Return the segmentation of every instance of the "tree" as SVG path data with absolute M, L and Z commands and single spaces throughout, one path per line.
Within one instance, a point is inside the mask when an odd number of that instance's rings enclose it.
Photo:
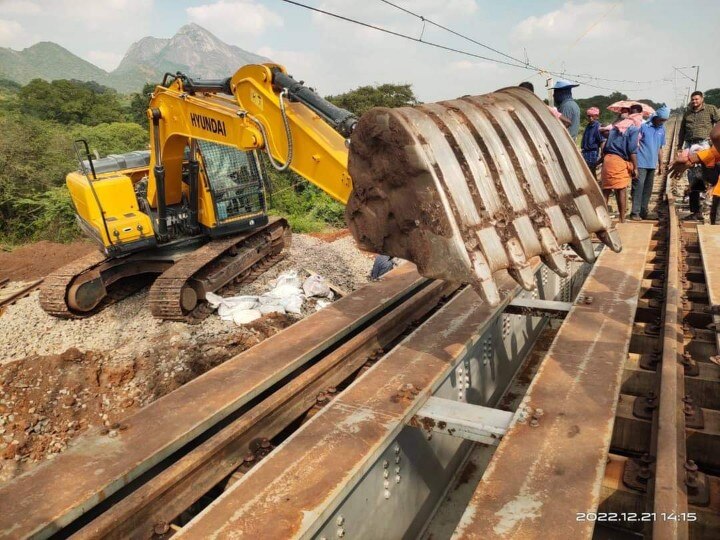
M 614 121 L 617 114 L 607 110 L 608 106 L 617 101 L 627 100 L 628 96 L 618 92 L 614 92 L 608 96 L 602 95 L 598 95 L 588 98 L 577 98 L 576 100 L 583 114 L 583 120 L 585 116 L 584 111 L 591 107 L 597 107 L 600 111 L 600 121 L 602 125 Z
M 97 83 L 68 80 L 57 80 L 50 82 L 39 79 L 34 79 L 22 88 L 18 94 L 20 109 L 23 113 L 44 120 L 50 120 L 65 124 L 72 124 L 79 123 L 87 125 L 121 121 L 123 117 L 123 110 L 116 91 L 102 86 Z
M 96 150 L 102 157 L 112 153 L 122 153 L 137 150 L 143 150 L 147 148 L 148 142 L 148 130 L 133 122 L 125 123 L 102 124 L 94 126 L 76 126 L 71 132 L 73 139 L 83 139 L 87 140 L 91 150 Z
M 130 120 L 146 128 L 149 128 L 147 114 L 147 109 L 149 105 L 150 97 L 156 86 L 154 83 L 145 83 L 141 92 L 132 94 L 132 98 L 130 104 Z
M 708 90 L 704 92 L 704 96 L 705 102 L 713 105 L 720 108 L 720 88 L 714 88 Z
M 419 102 L 414 93 L 410 84 L 401 85 L 388 83 L 377 86 L 363 86 L 347 92 L 333 96 L 328 96 L 326 99 L 336 105 L 346 109 L 359 116 L 374 107 L 399 107 L 417 105 Z

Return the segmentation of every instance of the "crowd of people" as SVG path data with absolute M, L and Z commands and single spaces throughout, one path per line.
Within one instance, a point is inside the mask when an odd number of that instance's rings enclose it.
M 620 109 L 614 122 L 604 126 L 599 123 L 600 111 L 596 106 L 586 109 L 587 123 L 581 141 L 581 153 L 590 170 L 595 174 L 600 166 L 600 183 L 607 203 L 614 192 L 617 201 L 619 221 L 647 219 L 655 174 L 663 168 L 662 152 L 666 142 L 665 123 L 670 115 L 670 109 L 664 104 L 645 118 L 643 104 L 631 103 L 629 107 Z M 705 104 L 703 92 L 695 91 L 681 121 L 677 153 L 671 173 L 677 175 L 688 169 L 690 214 L 684 219 L 703 221 L 701 199 L 708 188 L 712 191 L 712 202 L 709 221 L 714 225 L 720 205 L 720 185 L 717 181 L 720 173 L 720 111 L 712 104 Z M 572 94 L 572 89 L 578 86 L 567 81 L 557 81 L 553 87 L 554 107 L 550 107 L 551 111 L 566 127 L 571 137 L 576 140 L 580 125 L 580 109 Z M 533 92 L 533 85 L 526 82 L 519 85 Z M 631 208 L 628 215 L 628 187 L 630 191 Z

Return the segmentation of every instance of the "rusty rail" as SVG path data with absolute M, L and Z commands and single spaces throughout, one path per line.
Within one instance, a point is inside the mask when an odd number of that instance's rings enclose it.
M 456 363 L 476 345 L 478 338 L 497 318 L 499 311 L 481 300 L 472 289 L 466 288 L 458 294 L 301 429 L 262 462 L 261 466 L 232 486 L 204 512 L 182 529 L 180 535 L 192 538 L 226 537 L 236 534 L 249 538 L 305 538 L 315 536 L 341 501 L 348 497 L 355 485 L 379 458 L 424 402 L 456 367 Z M 392 538 L 402 527 L 396 520 L 384 529 L 386 537 Z M 517 291 L 508 275 L 498 279 L 502 287 Z M 372 521 L 358 527 L 358 537 L 368 536 Z M 393 478 L 403 470 L 398 446 Z M 388 482 L 385 500 L 394 489 Z M 496 390 L 498 400 L 502 389 Z
M 427 314 L 441 299 L 456 289 L 457 285 L 436 281 L 333 351 L 303 373 L 186 455 L 80 530 L 73 538 L 106 538 L 150 537 L 153 532 L 165 531 L 171 521 L 242 464 L 250 449 L 252 441 L 262 438 L 271 439 L 315 404 L 318 395 L 328 388 L 337 386 L 357 371 L 374 352 L 385 347 L 395 339 L 410 325 Z
M 582 514 L 592 513 L 597 509 L 604 469 L 609 449 L 621 378 L 631 341 L 633 324 L 645 266 L 645 258 L 651 242 L 652 224 L 618 224 L 625 248 L 619 255 L 604 249 L 579 295 L 590 300 L 576 303 L 571 310 L 533 380 L 518 413 L 519 420 L 503 438 L 455 533 L 456 539 L 493 538 L 546 538 L 550 530 L 558 538 L 590 538 L 595 521 L 582 518 Z
M 429 282 L 417 274 L 412 265 L 402 265 L 380 282 L 371 284 L 342 299 L 235 357 L 149 405 L 124 421 L 121 431 L 106 433 L 93 429 L 57 458 L 0 486 L 0 538 L 10 538 L 33 536 L 46 537 L 63 528 L 217 424 L 248 405 L 279 382 L 397 303 L 403 300 Z
M 27 295 L 40 285 L 43 281 L 43 279 L 39 279 L 29 284 L 5 297 L 0 298 L 0 308 L 8 305 Z
M 659 405 L 653 421 L 651 448 L 655 450 L 656 462 L 654 480 L 648 492 L 653 493 L 652 508 L 656 516 L 685 515 L 688 509 L 687 495 L 684 484 L 686 455 L 684 402 L 684 370 L 682 362 L 683 344 L 680 272 L 680 227 L 670 182 L 666 180 L 665 192 L 668 215 L 668 241 L 662 341 L 662 358 L 658 369 Z M 684 520 L 658 519 L 652 523 L 654 538 L 659 540 L 672 539 L 682 540 L 688 538 L 688 523 Z M 676 121 L 670 148 L 675 148 L 678 126 Z M 672 149 L 668 153 L 671 159 Z

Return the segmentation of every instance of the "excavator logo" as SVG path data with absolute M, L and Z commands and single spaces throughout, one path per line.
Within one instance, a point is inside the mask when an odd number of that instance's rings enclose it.
M 213 133 L 227 136 L 226 127 L 224 121 L 211 118 L 199 114 L 191 113 L 190 114 L 191 123 L 193 127 L 200 128 Z

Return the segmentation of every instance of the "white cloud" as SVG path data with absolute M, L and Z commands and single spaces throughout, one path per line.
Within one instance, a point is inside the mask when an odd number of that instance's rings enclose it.
M 114 23 L 111 29 L 116 32 L 125 27 L 124 23 L 132 21 L 137 25 L 138 21 L 144 21 L 152 11 L 154 0 L 104 0 L 100 2 L 80 2 L 76 0 L 60 0 L 53 3 L 52 8 L 46 6 L 45 13 L 52 11 L 66 19 L 82 22 L 87 28 L 96 30 L 101 29 L 108 30 L 106 23 Z
M 283 19 L 276 13 L 264 6 L 252 0 L 221 0 L 213 3 L 187 8 L 186 12 L 189 20 L 198 24 L 216 34 L 220 38 L 233 44 L 241 37 L 249 35 L 253 37 L 261 35 L 270 27 L 282 27 Z
M 111 71 L 118 66 L 123 57 L 123 54 L 106 51 L 92 50 L 87 53 L 86 58 L 90 62 L 107 71 Z
M 41 7 L 34 2 L 26 0 L 4 0 L 0 5 L 0 14 L 18 14 L 23 15 L 41 13 Z
M 592 1 L 585 3 L 566 2 L 561 8 L 540 16 L 532 16 L 525 19 L 516 25 L 511 34 L 514 39 L 521 41 L 530 41 L 542 39 L 557 41 L 573 42 L 579 39 L 586 40 L 605 40 L 626 35 L 631 28 L 630 22 L 622 18 L 622 6 L 616 3 L 609 3 Z
M 16 21 L 0 19 L 0 46 L 7 47 L 18 48 L 22 47 L 21 43 L 25 43 L 25 33 L 21 24 Z

